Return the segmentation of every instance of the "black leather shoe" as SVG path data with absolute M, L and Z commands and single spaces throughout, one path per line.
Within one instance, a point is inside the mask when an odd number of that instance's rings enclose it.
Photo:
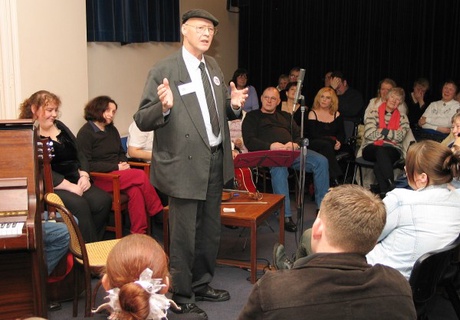
M 293 265 L 293 263 L 286 255 L 284 246 L 281 244 L 277 243 L 274 245 L 273 254 L 273 265 L 276 270 L 291 269 Z
M 293 222 L 292 217 L 286 217 L 285 220 L 284 229 L 289 232 L 295 232 L 297 229 L 297 227 L 295 223 Z
M 180 310 L 173 307 L 170 308 L 171 311 L 178 314 L 188 314 L 186 313 L 192 314 L 196 314 L 200 315 L 204 319 L 208 319 L 208 317 L 206 313 L 195 304 L 193 303 L 187 303 L 183 304 L 177 303 L 178 307 L 180 307 Z
M 230 295 L 228 291 L 224 290 L 215 289 L 208 285 L 206 285 L 203 289 L 196 291 L 195 292 L 195 300 L 198 301 L 206 301 L 215 302 L 226 301 L 230 299 Z

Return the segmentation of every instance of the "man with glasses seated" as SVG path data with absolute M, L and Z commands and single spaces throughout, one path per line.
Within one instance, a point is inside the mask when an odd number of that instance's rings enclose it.
M 268 87 L 263 93 L 261 97 L 262 106 L 261 109 L 247 113 L 242 125 L 243 139 L 247 148 L 250 151 L 267 150 L 295 150 L 299 149 L 301 140 L 300 135 L 300 129 L 295 122 L 291 120 L 291 115 L 284 111 L 278 111 L 277 106 L 280 102 L 280 96 L 278 90 L 274 87 Z M 307 172 L 312 172 L 314 177 L 315 191 L 315 201 L 319 209 L 322 200 L 329 188 L 329 179 L 328 162 L 326 158 L 313 150 L 308 150 L 306 158 L 306 164 L 305 168 Z M 276 194 L 281 194 L 285 196 L 285 230 L 291 232 L 295 232 L 297 227 L 292 218 L 288 180 L 288 168 L 284 167 L 272 167 L 270 169 L 273 192 Z M 300 166 L 300 156 L 291 164 L 291 168 L 298 170 Z

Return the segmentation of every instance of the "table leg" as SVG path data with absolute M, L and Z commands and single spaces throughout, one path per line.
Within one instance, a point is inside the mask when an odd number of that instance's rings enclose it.
M 284 245 L 285 235 L 284 220 L 285 222 L 285 207 L 284 203 L 285 199 L 283 197 L 283 199 L 281 202 L 279 218 L 280 219 L 279 223 L 280 227 L 279 239 L 279 243 Z
M 252 221 L 250 230 L 251 234 L 251 250 L 250 257 L 251 255 L 250 262 L 250 266 L 251 272 L 250 276 L 251 282 L 252 284 L 256 283 L 257 279 L 257 225 L 256 220 Z

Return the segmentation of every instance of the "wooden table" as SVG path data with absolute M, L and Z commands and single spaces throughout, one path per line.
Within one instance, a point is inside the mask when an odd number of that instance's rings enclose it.
M 221 224 L 226 225 L 250 228 L 250 240 L 251 244 L 250 255 L 250 263 L 242 261 L 227 259 L 218 259 L 217 263 L 245 268 L 249 268 L 251 273 L 250 279 L 252 284 L 257 281 L 257 227 L 265 221 L 270 215 L 279 209 L 279 243 L 284 244 L 285 235 L 284 226 L 284 218 L 285 214 L 284 205 L 284 196 L 276 194 L 263 193 L 263 198 L 259 201 L 253 200 L 242 194 L 227 201 L 222 202 L 221 209 Z M 169 208 L 165 207 L 163 221 L 163 235 L 164 249 L 169 257 L 169 229 L 168 225 L 169 219 Z M 234 208 L 236 212 L 223 212 L 225 208 Z
M 250 255 L 250 263 L 238 260 L 222 259 L 217 260 L 218 264 L 223 264 L 245 268 L 249 268 L 251 273 L 250 277 L 251 283 L 257 282 L 257 269 L 261 269 L 257 264 L 257 227 L 261 224 L 271 215 L 279 209 L 279 243 L 284 244 L 285 235 L 284 224 L 284 218 L 285 214 L 284 205 L 284 195 L 263 193 L 263 199 L 259 201 L 249 200 L 243 193 L 239 197 L 235 197 L 226 202 L 222 202 L 221 209 L 221 223 L 226 225 L 250 228 L 250 240 L 251 244 Z M 223 208 L 234 208 L 236 212 L 232 213 L 223 212 Z M 265 204 L 253 204 L 250 202 L 257 202 Z M 246 204 L 237 204 L 241 202 Z

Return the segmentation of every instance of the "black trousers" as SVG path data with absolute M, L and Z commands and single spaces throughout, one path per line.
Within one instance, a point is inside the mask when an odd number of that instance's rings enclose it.
M 172 278 L 172 284 L 173 300 L 179 303 L 195 303 L 195 292 L 211 282 L 213 278 L 220 241 L 221 230 L 220 211 L 223 183 L 223 154 L 221 149 L 212 155 L 206 200 L 184 199 L 170 197 L 169 202 L 170 253 L 170 271 Z
M 393 165 L 401 156 L 399 150 L 394 147 L 390 146 L 377 146 L 372 144 L 365 147 L 362 154 L 365 160 L 374 162 L 374 166 L 373 171 L 380 189 L 380 192 L 383 193 L 389 191 L 390 186 L 390 182 L 394 181 Z
M 84 192 L 82 196 L 76 194 L 65 190 L 55 190 L 55 193 L 60 196 L 66 207 L 70 212 L 78 218 L 78 222 L 79 228 L 86 243 L 98 241 L 102 240 L 108 220 L 111 208 L 112 200 L 111 196 L 106 192 L 100 189 L 95 186 L 91 186 L 88 190 Z

